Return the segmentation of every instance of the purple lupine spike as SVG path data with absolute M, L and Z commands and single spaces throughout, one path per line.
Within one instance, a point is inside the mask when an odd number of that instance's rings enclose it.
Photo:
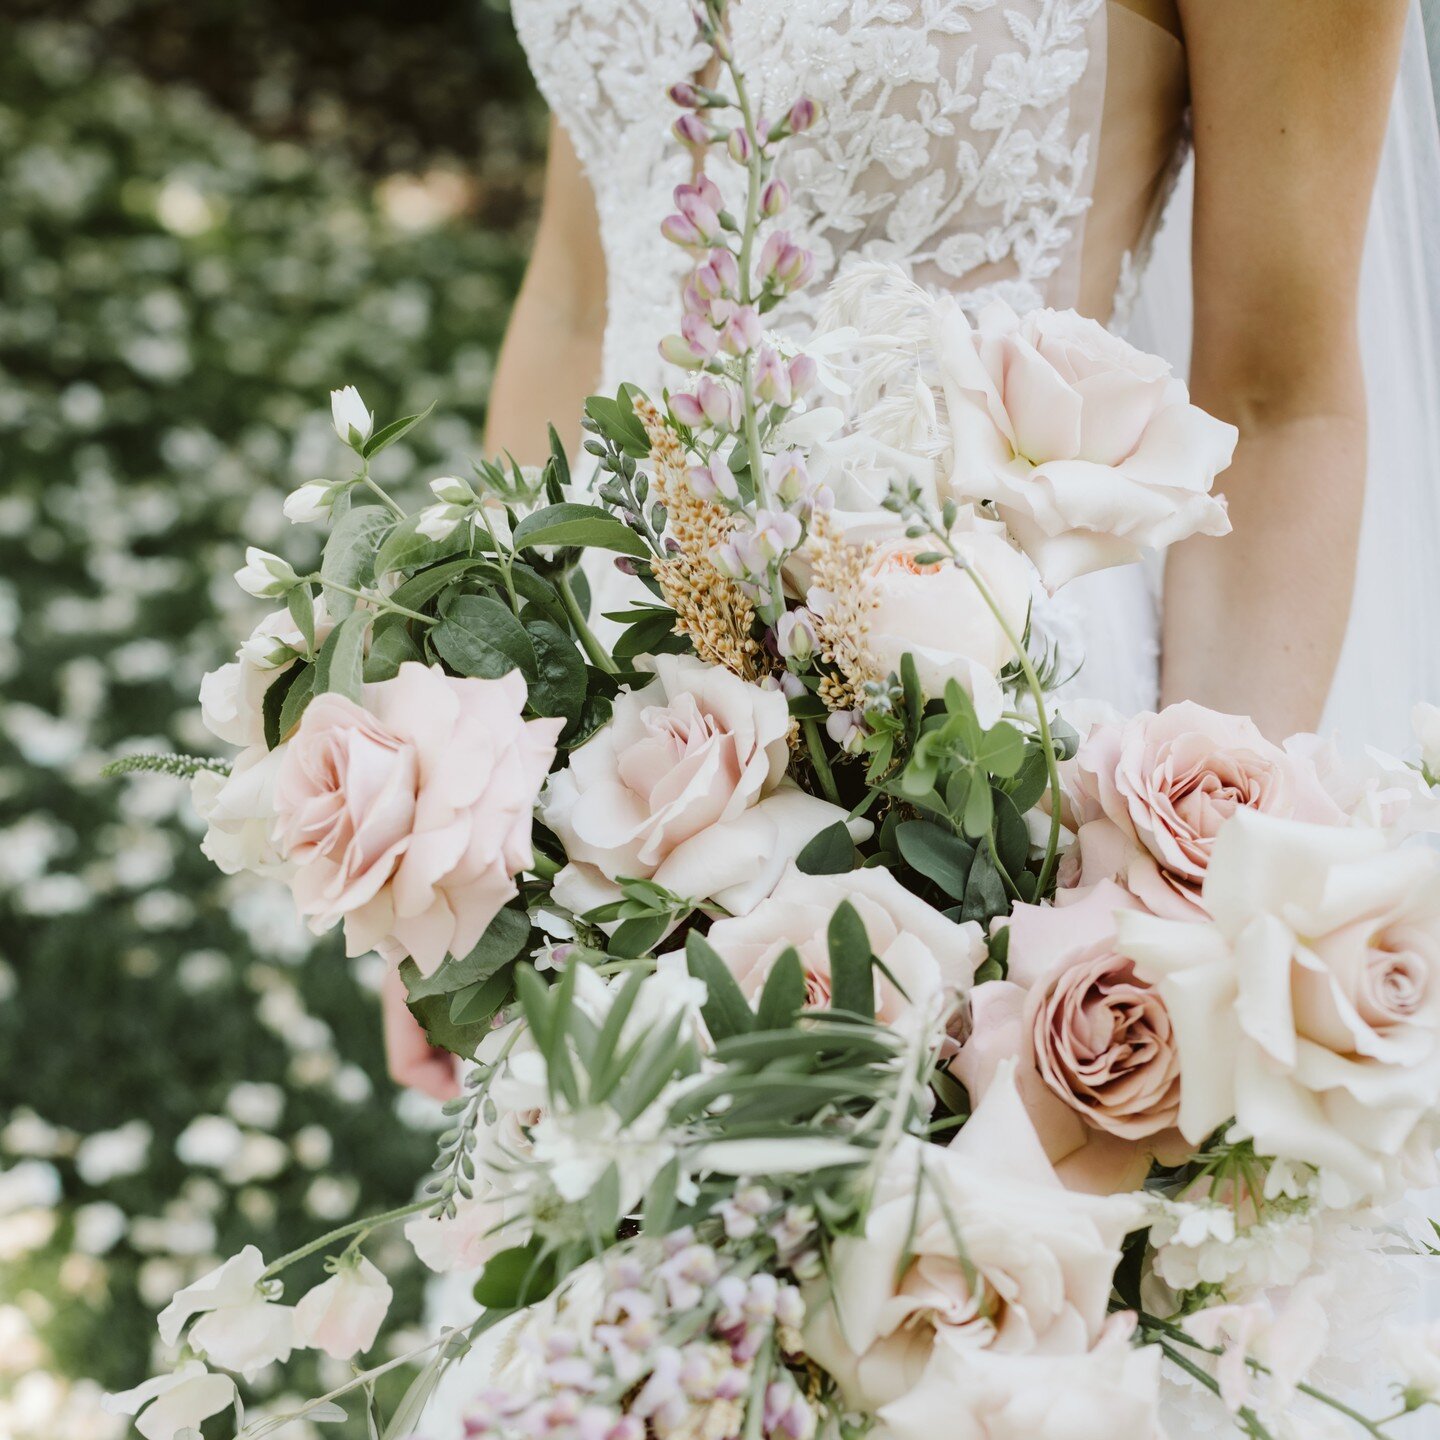
M 730 354 L 740 356 L 749 353 L 761 340 L 763 329 L 758 313 L 753 306 L 737 306 L 725 323 L 720 339 L 722 347 Z
M 791 405 L 793 397 L 793 381 L 790 373 L 779 354 L 770 346 L 762 345 L 758 352 L 754 377 L 756 393 L 764 403 L 787 407 Z
M 800 97 L 791 107 L 786 118 L 786 126 L 791 134 L 798 135 L 812 128 L 817 122 L 820 116 L 820 107 L 814 100 L 807 97 Z
M 689 82 L 677 82 L 669 87 L 667 94 L 669 99 L 676 105 L 683 108 L 692 110 L 700 107 L 703 102 L 703 97 L 695 85 Z
M 737 128 L 730 131 L 726 141 L 727 149 L 731 159 L 737 164 L 742 165 L 748 164 L 753 152 L 752 144 L 748 133 L 742 128 Z

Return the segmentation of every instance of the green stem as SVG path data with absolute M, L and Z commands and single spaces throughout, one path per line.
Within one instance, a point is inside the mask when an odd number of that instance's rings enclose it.
M 1061 828 L 1061 782 L 1046 707 L 1044 691 L 1027 651 L 981 578 L 946 537 L 944 542 L 956 564 L 969 575 L 1015 652 L 1029 691 L 1035 703 L 1039 734 L 1045 758 L 1051 799 L 1050 823 L 1045 854 L 1036 891 L 1037 897 L 1043 897 L 1054 872 L 1058 857 Z
M 570 583 L 568 575 L 562 573 L 555 581 L 557 589 L 573 629 L 594 666 L 611 675 L 619 674 L 619 668 L 601 645 L 587 624 L 577 598 Z
M 500 570 L 512 613 L 519 619 L 520 606 L 513 582 L 512 567 L 513 557 L 506 547 L 500 544 L 494 530 L 488 511 L 488 506 L 482 501 L 477 507 L 495 553 L 497 566 Z
M 370 477 L 367 470 L 360 476 L 360 480 L 374 493 L 378 496 L 397 518 L 402 520 L 408 518 L 407 513 L 390 495 L 386 490 Z
M 833 804 L 840 805 L 838 791 L 829 761 L 824 751 L 818 726 L 815 718 L 805 718 L 802 724 L 812 765 L 826 798 Z
M 433 1204 L 428 1200 L 421 1200 L 375 1216 L 366 1217 L 347 1224 L 327 1233 L 272 1262 L 262 1274 L 262 1280 L 274 1277 L 290 1266 L 339 1240 L 347 1238 L 362 1230 L 371 1230 L 418 1213 Z
M 1170 1361 L 1218 1396 L 1221 1392 L 1218 1382 L 1203 1369 L 1171 1346 L 1166 1341 L 1155 1336 L 1155 1342 Z M 1249 1434 L 1256 1440 L 1274 1440 L 1272 1434 L 1259 1420 L 1252 1410 L 1242 1407 L 1236 1412 L 1239 1418 L 1244 1421 Z
M 396 613 L 426 625 L 438 624 L 437 617 L 428 616 L 399 604 L 377 593 L 364 591 L 330 580 L 326 580 L 317 572 L 301 578 L 308 583 L 318 583 L 326 588 L 346 594 L 377 607 L 384 612 Z

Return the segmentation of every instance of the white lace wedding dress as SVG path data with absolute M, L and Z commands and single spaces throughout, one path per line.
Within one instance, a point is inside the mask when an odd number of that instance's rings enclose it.
M 919 282 L 975 305 L 1000 295 L 1018 309 L 1070 306 L 1122 328 L 1129 321 L 1161 215 L 1186 158 L 1187 64 L 1169 0 L 736 0 L 732 8 L 734 42 L 763 112 L 778 113 L 802 92 L 823 103 L 824 124 L 783 148 L 782 172 L 796 200 L 785 221 L 816 253 L 823 280 L 850 254 L 897 261 Z M 569 134 L 595 192 L 610 280 L 601 390 L 627 380 L 656 391 L 667 378 L 656 340 L 674 327 L 687 258 L 657 233 L 674 185 L 691 178 L 691 159 L 670 137 L 669 82 L 697 74 L 705 62 L 687 0 L 511 0 L 515 22 L 542 92 Z M 1157 567 L 1129 566 L 1068 586 L 1087 658 L 1076 689 L 1133 711 L 1155 704 L 1158 663 Z M 1393 518 L 1366 539 L 1381 562 L 1362 568 L 1360 614 L 1384 616 L 1400 598 L 1440 621 L 1440 575 L 1427 546 L 1440 537 L 1434 499 L 1416 490 L 1411 562 L 1399 578 Z M 1362 702 L 1336 714 L 1361 733 L 1399 746 L 1409 699 L 1435 678 L 1435 668 L 1378 659 L 1372 632 L 1349 660 L 1352 679 L 1338 690 Z M 1166 232 L 1179 239 L 1142 298 L 1138 342 L 1163 352 L 1183 371 L 1188 347 L 1188 258 L 1182 226 Z M 487 1359 L 479 1352 L 450 1372 L 426 1421 L 426 1433 L 443 1437 L 485 1378 Z M 1229 1428 L 1222 1410 L 1188 1403 L 1166 1419 L 1172 1440 Z M 1395 314 L 1433 313 L 1435 295 L 1416 291 L 1424 277 L 1396 262 Z M 1439 193 L 1406 173 L 1415 189 L 1398 240 L 1427 228 L 1421 210 Z M 803 328 L 821 284 L 774 311 L 771 324 Z M 1434 388 L 1422 386 L 1407 423 L 1434 439 Z M 1408 378 L 1393 360 L 1393 313 L 1384 390 L 1392 403 Z M 1385 685 L 1352 683 L 1366 665 L 1384 665 Z M 738 167 L 716 164 L 711 178 L 739 187 Z

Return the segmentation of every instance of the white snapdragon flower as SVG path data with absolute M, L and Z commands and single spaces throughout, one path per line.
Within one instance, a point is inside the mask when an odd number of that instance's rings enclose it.
M 181 1365 L 173 1373 L 154 1378 L 129 1391 L 104 1395 L 102 1407 L 107 1413 L 135 1416 L 135 1429 L 147 1440 L 174 1440 L 177 1436 L 198 1434 L 201 1421 L 222 1411 L 235 1402 L 237 1389 L 230 1377 L 210 1372 L 201 1362 L 192 1360 Z
M 352 385 L 331 392 L 332 418 L 335 430 L 340 439 L 353 448 L 359 448 L 369 439 L 373 428 L 373 415 L 366 407 L 357 389 Z
M 372 1347 L 394 1294 L 382 1271 L 358 1252 L 340 1259 L 332 1276 L 308 1292 L 294 1307 L 295 1337 L 300 1344 L 321 1350 L 337 1359 L 347 1359 Z
M 344 487 L 323 479 L 316 479 L 301 485 L 286 498 L 282 508 L 284 516 L 295 524 L 312 522 L 328 518 L 335 502 Z
M 245 552 L 245 565 L 235 572 L 235 580 L 247 593 L 258 598 L 279 598 L 299 583 L 299 577 L 292 567 L 280 557 L 251 545 Z
M 279 1282 L 264 1282 L 265 1261 L 257 1247 L 248 1246 L 217 1269 L 178 1292 L 159 1317 L 158 1326 L 163 1343 L 174 1346 L 186 1324 L 199 1315 L 189 1329 L 189 1345 L 217 1365 L 244 1374 L 248 1379 L 267 1364 L 287 1360 L 294 1346 L 294 1309 L 274 1302 Z

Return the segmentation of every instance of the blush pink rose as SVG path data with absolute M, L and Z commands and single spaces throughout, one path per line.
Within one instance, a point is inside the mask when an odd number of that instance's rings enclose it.
M 1138 978 L 1134 962 L 1116 953 L 1115 912 L 1143 908 L 1122 888 L 1105 880 L 1087 892 L 1063 892 L 1057 906 L 1018 904 L 1009 919 L 1008 979 L 980 984 L 971 995 L 971 1033 L 950 1066 L 978 1103 L 1004 1063 L 1014 1057 L 1018 1088 L 1049 1158 L 1066 1184 L 1076 1189 L 1104 1193 L 1139 1186 L 1159 1150 L 1167 1160 L 1187 1151 L 1175 1128 L 1179 1114 L 1181 1075 L 1178 1045 L 1167 1008 L 1157 989 Z
M 952 921 L 904 888 L 886 869 L 863 869 L 842 875 L 812 876 L 790 867 L 770 897 L 745 916 L 717 920 L 708 931 L 708 941 L 735 976 L 746 999 L 757 999 L 777 959 L 790 946 L 798 953 L 804 970 L 808 1005 L 822 1007 L 829 1003 L 831 988 L 827 930 L 836 909 L 848 899 L 864 925 L 871 946 L 889 976 L 881 971 L 876 974 L 876 1016 L 884 1024 L 897 1025 L 918 1007 L 923 1015 L 937 997 L 965 995 L 986 952 L 979 925 Z
M 343 919 L 348 954 L 375 949 L 388 959 L 411 958 L 428 975 L 450 954 L 463 955 L 473 948 L 500 908 L 517 893 L 513 877 L 531 863 L 532 809 L 554 756 L 561 719 L 524 720 L 527 686 L 518 671 L 495 679 L 451 678 L 438 668 L 411 662 L 389 680 L 364 686 L 364 706 L 330 692 L 312 700 L 288 745 L 275 788 L 278 838 L 295 869 L 289 881 L 300 910 L 318 932 Z
M 1161 358 L 1145 354 L 1074 311 L 1034 310 L 1021 317 L 1001 301 L 985 307 L 973 328 L 958 305 L 945 306 L 937 319 L 936 342 L 954 448 L 948 492 L 958 499 L 989 500 L 1038 568 L 1051 591 L 1082 574 L 1135 560 L 1145 548 L 1162 547 L 1192 534 L 1224 535 L 1230 528 L 1223 499 L 1210 493 L 1215 477 L 1230 462 L 1239 432 L 1189 403 L 1187 389 Z
M 1078 885 L 1090 885 L 1103 878 L 1119 879 L 1153 914 L 1176 919 L 1200 919 L 1206 914 L 1201 892 L 1215 839 L 1224 823 L 1241 810 L 1325 825 L 1346 825 L 1349 820 L 1330 796 L 1310 756 L 1269 743 L 1248 718 L 1222 714 L 1188 702 L 1095 727 L 1063 771 L 1066 798 L 1077 833 Z

